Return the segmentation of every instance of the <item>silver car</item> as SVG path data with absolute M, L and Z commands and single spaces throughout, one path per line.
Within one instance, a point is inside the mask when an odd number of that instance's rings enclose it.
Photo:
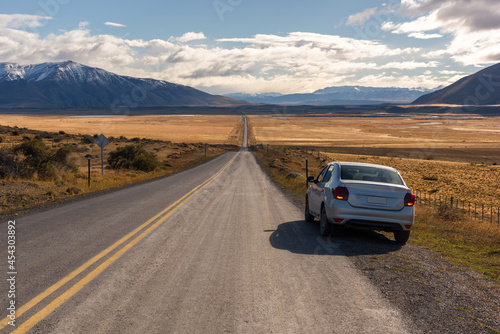
M 393 232 L 396 242 L 405 244 L 410 235 L 410 231 L 414 222 L 414 214 L 415 196 L 409 189 L 396 169 L 385 166 L 372 164 L 348 162 L 332 162 L 327 165 L 316 178 L 310 177 L 307 181 L 312 183 L 306 192 L 305 221 L 312 222 L 317 217 L 320 221 L 320 234 L 324 236 L 330 235 L 338 227 L 360 228 Z

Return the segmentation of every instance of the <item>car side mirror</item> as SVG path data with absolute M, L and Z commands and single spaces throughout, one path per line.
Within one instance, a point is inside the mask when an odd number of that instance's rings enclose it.
M 316 183 L 315 180 L 314 176 L 310 176 L 308 177 L 307 178 L 307 182 L 310 183 Z

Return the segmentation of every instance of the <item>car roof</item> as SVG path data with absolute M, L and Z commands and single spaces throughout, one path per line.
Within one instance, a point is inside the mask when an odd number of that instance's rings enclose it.
M 389 166 L 374 164 L 369 163 L 351 162 L 342 161 L 338 162 L 334 162 L 337 163 L 341 166 L 351 166 L 368 167 L 372 167 L 391 170 L 397 170 L 394 168 Z

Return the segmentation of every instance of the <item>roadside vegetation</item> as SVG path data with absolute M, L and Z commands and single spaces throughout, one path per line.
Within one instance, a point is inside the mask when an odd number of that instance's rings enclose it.
M 189 168 L 226 152 L 237 150 L 238 146 L 231 143 L 239 138 L 233 138 L 226 144 L 178 143 L 142 138 L 110 137 L 110 144 L 104 148 L 104 171 L 101 170 L 101 150 L 94 142 L 98 134 L 72 135 L 63 131 L 55 132 L 38 131 L 15 127 L 0 126 L 0 216 L 10 215 L 89 193 L 110 189 L 163 176 Z M 88 156 L 91 163 L 91 183 L 88 187 Z
M 306 159 L 308 160 L 309 176 L 316 176 L 324 165 L 333 160 L 366 162 L 387 165 L 397 168 L 402 174 L 410 188 L 422 191 L 436 189 L 442 195 L 454 195 L 457 199 L 474 201 L 487 204 L 499 204 L 500 172 L 497 167 L 410 159 L 327 153 L 307 150 L 301 147 L 257 145 L 252 138 L 252 148 L 262 166 L 276 183 L 290 191 L 297 200 L 304 204 L 306 187 Z M 500 224 L 476 221 L 463 210 L 444 205 L 437 208 L 426 206 L 419 202 L 417 197 L 416 222 L 409 241 L 439 252 L 450 261 L 467 266 L 481 273 L 486 277 L 500 283 Z

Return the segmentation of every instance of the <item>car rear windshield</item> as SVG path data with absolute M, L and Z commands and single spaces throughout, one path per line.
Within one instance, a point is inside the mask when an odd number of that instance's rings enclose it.
M 354 180 L 367 181 L 404 185 L 403 181 L 397 172 L 392 170 L 374 167 L 356 166 L 341 166 L 341 179 L 346 180 Z

